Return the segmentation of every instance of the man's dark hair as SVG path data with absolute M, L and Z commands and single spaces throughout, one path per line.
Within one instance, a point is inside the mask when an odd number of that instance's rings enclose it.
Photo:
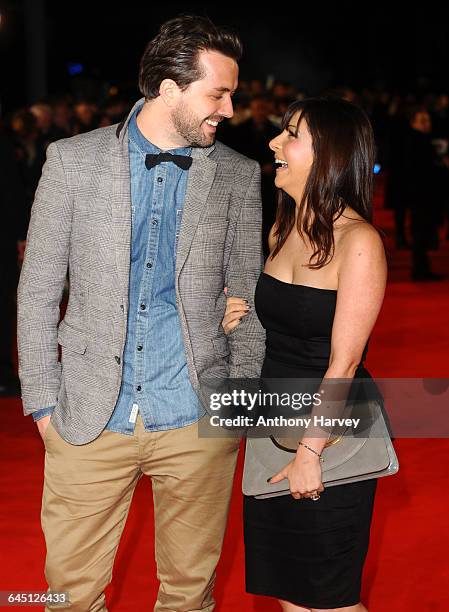
M 207 17 L 190 15 L 181 15 L 162 24 L 159 33 L 148 44 L 140 62 L 139 79 L 139 88 L 146 100 L 154 99 L 159 96 L 160 83 L 165 79 L 171 79 L 176 82 L 179 88 L 183 91 L 193 82 L 203 78 L 204 74 L 199 63 L 199 51 L 216 51 L 239 62 L 242 54 L 242 45 L 238 35 L 231 30 L 223 27 L 217 26 Z

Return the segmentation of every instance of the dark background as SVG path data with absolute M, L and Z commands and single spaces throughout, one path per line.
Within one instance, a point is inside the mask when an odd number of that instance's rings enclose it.
M 287 80 L 307 94 L 314 94 L 325 88 L 343 84 L 354 88 L 373 87 L 406 93 L 410 91 L 443 90 L 449 85 L 449 4 L 427 3 L 415 8 L 409 3 L 342 2 L 329 4 L 315 2 L 311 7 L 301 3 L 268 3 L 263 10 L 261 4 L 223 3 L 218 4 L 137 1 L 131 0 L 121 3 L 97 1 L 9 0 L 0 3 L 1 102 L 3 112 L 37 101 L 37 91 L 53 95 L 73 90 L 75 82 L 94 96 L 113 85 L 118 85 L 121 91 L 137 96 L 136 86 L 138 63 L 147 41 L 153 37 L 163 21 L 180 13 L 206 14 L 216 22 L 234 27 L 241 35 L 245 47 L 240 75 L 242 79 L 266 79 L 268 75 Z M 70 62 L 83 64 L 84 69 L 81 75 L 69 77 L 68 66 Z M 44 74 L 35 67 L 39 53 L 43 58 Z

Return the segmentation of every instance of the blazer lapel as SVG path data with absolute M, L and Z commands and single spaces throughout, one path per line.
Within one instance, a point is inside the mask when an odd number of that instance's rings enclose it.
M 180 233 L 178 243 L 176 259 L 176 276 L 177 278 L 186 260 L 198 224 L 205 207 L 210 190 L 213 184 L 217 167 L 217 163 L 208 157 L 215 147 L 213 146 L 206 148 L 192 148 L 192 155 L 193 161 L 190 168 L 183 210 Z
M 131 248 L 131 184 L 127 130 L 129 121 L 136 108 L 144 102 L 144 98 L 140 98 L 133 107 L 125 120 L 117 127 L 115 145 L 112 151 L 112 184 L 111 189 L 112 199 L 111 203 L 112 213 L 112 230 L 116 262 L 117 286 L 122 292 L 122 298 L 127 300 L 129 288 L 129 279 Z
M 116 133 L 117 141 L 112 153 L 112 227 L 114 242 L 118 287 L 123 288 L 124 295 L 128 295 L 129 284 L 131 238 L 131 186 L 127 130 L 129 121 L 135 109 L 145 101 L 142 97 L 132 108 L 126 120 L 119 125 Z M 217 165 L 209 156 L 216 146 L 212 144 L 209 148 L 192 148 L 192 164 L 190 168 L 185 198 L 176 258 L 176 277 L 178 277 L 187 257 L 199 221 L 206 204 L 209 193 L 214 181 Z
M 112 173 L 112 200 L 111 204 L 112 212 L 112 227 L 113 241 L 115 252 L 116 266 L 118 287 L 123 288 L 125 296 L 129 286 L 130 253 L 131 239 L 131 192 L 129 162 L 127 141 L 114 149 L 112 159 L 113 172 Z

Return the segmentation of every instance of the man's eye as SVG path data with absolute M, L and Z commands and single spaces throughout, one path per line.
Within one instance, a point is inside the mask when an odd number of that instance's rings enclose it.
M 222 99 L 222 96 L 211 96 L 215 99 L 218 100 Z

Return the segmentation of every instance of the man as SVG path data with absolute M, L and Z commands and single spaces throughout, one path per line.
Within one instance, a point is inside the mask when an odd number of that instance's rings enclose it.
M 260 94 L 253 97 L 250 104 L 251 117 L 233 129 L 230 135 L 231 139 L 226 143 L 236 150 L 252 159 L 257 160 L 261 166 L 261 189 L 263 209 L 263 218 L 262 235 L 264 256 L 265 260 L 269 256 L 268 237 L 270 230 L 274 223 L 276 214 L 276 188 L 274 183 L 276 172 L 273 162 L 273 154 L 269 147 L 268 143 L 279 134 L 279 129 L 270 122 L 270 102 L 268 97 Z
M 19 370 L 25 414 L 33 414 L 46 448 L 42 525 L 47 544 L 46 577 L 51 591 L 68 592 L 72 611 L 105 610 L 104 588 L 110 580 L 114 558 L 136 483 L 144 473 L 152 478 L 155 510 L 156 557 L 160 589 L 154 611 L 214 610 L 213 585 L 225 527 L 239 440 L 198 436 L 198 421 L 205 416 L 201 379 L 259 376 L 264 352 L 264 333 L 253 310 L 227 339 L 221 326 L 226 297 L 223 291 L 253 300 L 255 285 L 262 268 L 260 178 L 259 165 L 215 141 L 216 123 L 233 114 L 231 97 L 236 88 L 241 45 L 237 37 L 202 17 L 182 16 L 166 22 L 148 46 L 141 60 L 139 86 L 145 98 L 138 101 L 124 122 L 51 144 L 33 207 L 18 295 Z M 64 320 L 58 326 L 59 304 L 68 265 L 70 277 L 70 296 Z M 57 361 L 57 343 L 62 345 L 62 364 Z
M 404 135 L 404 150 L 402 163 L 403 171 L 402 179 L 404 192 L 411 214 L 412 256 L 412 281 L 435 281 L 444 279 L 442 275 L 434 273 L 431 268 L 431 262 L 428 251 L 438 247 L 438 201 L 437 187 L 438 169 L 436 163 L 436 158 L 431 136 L 432 126 L 430 114 L 424 106 L 414 105 L 409 108 L 407 113 L 408 125 Z
M 26 235 L 27 213 L 27 204 L 24 186 L 22 184 L 17 161 L 15 157 L 13 144 L 3 131 L 0 131 L 0 190 L 0 208 L 2 222 L 0 226 L 0 254 L 2 265 L 2 270 L 0 286 L 0 316 L 2 322 L 0 326 L 0 396 L 20 395 L 19 381 L 15 373 L 13 354 L 14 330 L 16 323 L 16 292 L 18 277 L 18 260 L 21 261 L 22 245 Z

